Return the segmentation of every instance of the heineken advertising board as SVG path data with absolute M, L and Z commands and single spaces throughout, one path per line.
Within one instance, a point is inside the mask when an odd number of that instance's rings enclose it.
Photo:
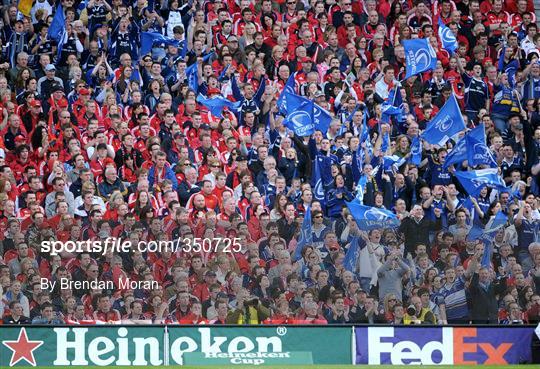
M 169 362 L 171 365 L 184 364 L 183 354 L 193 352 L 201 352 L 206 354 L 227 353 L 283 353 L 290 356 L 278 358 L 271 357 L 273 364 L 292 364 L 298 357 L 297 352 L 311 352 L 313 364 L 351 364 L 351 327 L 296 327 L 292 326 L 268 327 L 263 326 L 239 327 L 204 327 L 200 326 L 192 327 L 179 327 L 169 326 L 170 358 Z
M 325 364 L 350 364 L 352 356 L 352 332 L 350 327 L 231 327 L 197 326 L 190 327 L 114 326 L 91 327 L 13 327 L 3 326 L 0 330 L 0 367 L 37 366 L 148 366 L 179 365 L 204 357 L 213 357 L 217 360 L 226 360 L 230 365 L 250 359 L 255 365 L 304 363 Z M 189 358 L 190 353 L 200 354 Z

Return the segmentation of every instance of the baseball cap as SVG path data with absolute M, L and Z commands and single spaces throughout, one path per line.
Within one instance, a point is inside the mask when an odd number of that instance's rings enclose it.
M 216 275 L 216 273 L 215 272 L 211 270 L 207 270 L 205 273 L 205 276 L 210 276 L 215 277 Z
M 185 137 L 185 134 L 182 132 L 176 132 L 173 137 L 174 137 L 174 139 L 181 137 Z
M 247 157 L 243 155 L 238 155 L 236 158 L 237 163 L 239 161 L 247 161 Z
M 56 83 L 52 85 L 51 90 L 52 93 L 57 92 L 59 91 L 64 92 L 64 90 L 60 84 Z
M 55 72 L 56 68 L 53 64 L 47 64 L 46 68 L 45 66 L 45 71 L 52 71 L 54 70 Z
M 316 98 L 321 97 L 325 97 L 325 94 L 321 91 L 317 91 L 314 96 Z
M 17 135 L 14 140 L 16 144 L 17 143 L 22 143 L 26 142 L 26 138 L 22 135 Z
M 313 63 L 313 62 L 310 58 L 306 57 L 303 58 L 299 61 L 302 63 Z
M 90 95 L 90 91 L 86 88 L 81 88 L 79 92 L 80 95 Z
M 35 99 L 31 101 L 30 104 L 31 107 L 40 107 L 42 106 L 40 101 L 37 99 Z
M 211 130 L 211 127 L 207 124 L 202 124 L 200 127 L 200 129 Z

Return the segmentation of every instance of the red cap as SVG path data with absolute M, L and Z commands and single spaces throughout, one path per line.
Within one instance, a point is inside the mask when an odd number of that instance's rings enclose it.
M 81 88 L 79 92 L 80 95 L 90 95 L 90 91 L 86 88 Z
M 209 95 L 218 94 L 218 95 L 222 93 L 221 92 L 219 89 L 215 88 L 209 88 L 207 92 L 208 97 Z
M 302 63 L 313 63 L 313 62 L 310 58 L 306 57 L 303 58 L 299 61 Z
M 15 143 L 24 143 L 26 142 L 26 138 L 22 135 L 17 135 L 15 138 Z
M 60 108 L 64 108 L 68 107 L 68 103 L 67 99 L 63 98 L 62 98 L 58 100 L 57 105 Z
M 37 99 L 35 99 L 31 101 L 30 104 L 31 107 L 41 107 L 41 102 Z

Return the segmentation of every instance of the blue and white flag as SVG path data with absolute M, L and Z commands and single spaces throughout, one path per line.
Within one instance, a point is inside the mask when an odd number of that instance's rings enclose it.
M 320 201 L 322 205 L 324 205 L 325 199 L 325 192 L 324 188 L 320 162 L 324 159 L 317 156 L 313 162 L 313 170 L 312 181 L 311 185 L 313 189 L 313 196 L 316 200 Z
M 361 249 L 367 246 L 365 240 L 357 236 L 353 236 L 348 249 L 346 253 L 343 261 L 343 265 L 346 270 L 355 273 L 356 269 L 356 264 L 360 254 Z
M 301 259 L 301 255 L 303 250 L 305 246 L 313 244 L 312 223 L 311 210 L 308 205 L 305 212 L 300 234 L 298 240 L 295 251 L 294 261 Z
M 435 51 L 430 44 L 428 39 L 414 39 L 410 40 L 403 40 L 402 43 L 405 49 L 406 65 L 406 72 L 405 79 L 418 74 L 434 69 L 436 66 L 437 56 Z
M 286 115 L 287 113 L 287 106 L 286 95 L 289 94 L 295 94 L 295 73 L 291 73 L 285 85 L 283 90 L 280 95 L 277 101 L 277 104 L 278 110 L 281 114 Z
M 390 169 L 394 166 L 396 170 L 397 171 L 402 165 L 406 163 L 406 159 L 404 157 L 400 157 L 397 155 L 392 155 L 390 156 L 384 156 L 383 159 L 383 167 L 385 171 Z
M 443 169 L 446 170 L 450 165 L 464 162 L 467 158 L 467 153 L 466 136 L 461 138 L 447 155 L 443 164 Z
M 390 123 L 390 116 L 395 116 L 398 121 L 401 121 L 403 118 L 403 110 L 402 106 L 403 102 L 399 85 L 398 85 L 390 91 L 387 99 L 382 103 L 381 108 L 381 122 L 386 123 Z
M 459 171 L 454 173 L 456 177 L 462 185 L 467 193 L 472 196 L 477 196 L 484 187 L 486 186 L 494 188 L 500 191 L 506 190 L 506 185 L 498 173 L 496 168 L 485 169 L 470 171 Z
M 313 121 L 316 130 L 320 131 L 324 134 L 326 134 L 332 121 L 332 117 L 329 112 L 313 102 Z
M 440 18 L 438 24 L 439 25 L 438 32 L 442 45 L 442 47 L 446 50 L 451 54 L 452 54 L 457 50 L 458 46 L 458 42 L 453 32 L 442 22 Z
M 363 204 L 364 194 L 365 194 L 365 190 L 367 183 L 367 176 L 365 175 L 361 175 L 358 181 L 356 189 L 356 197 L 355 195 L 356 201 L 357 199 L 360 204 Z
M 188 80 L 188 84 L 189 88 L 193 90 L 197 93 L 199 88 L 198 73 L 198 63 L 196 60 L 193 64 L 186 68 L 186 75 Z M 207 62 L 214 54 L 214 52 L 211 52 L 203 57 L 203 62 Z
M 452 94 L 448 100 L 434 118 L 428 123 L 428 127 L 420 137 L 430 144 L 442 146 L 452 137 L 466 128 L 460 108 L 454 94 Z
M 515 87 L 516 81 L 515 75 L 519 68 L 519 63 L 517 59 L 511 58 L 509 62 L 505 64 L 504 57 L 505 59 L 506 46 L 504 46 L 500 52 L 497 68 L 499 72 L 507 74 L 509 84 L 512 89 Z
M 370 136 L 369 132 L 369 128 L 367 124 L 368 113 L 367 106 L 363 111 L 362 132 L 361 132 L 359 140 L 360 140 L 360 145 L 365 142 L 366 149 L 368 150 L 368 153 L 371 157 L 373 154 L 373 145 L 372 145 Z
M 314 103 L 310 100 L 304 97 L 290 93 L 286 93 L 285 97 L 287 108 L 287 114 L 285 120 L 283 121 L 283 125 L 290 129 L 298 136 L 303 137 L 312 135 L 315 131 L 315 126 L 313 119 Z
M 416 136 L 412 138 L 411 149 L 410 148 L 411 155 L 409 158 L 409 162 L 417 166 L 421 164 L 422 156 L 422 144 L 420 138 Z
M 285 126 L 294 131 L 297 136 L 309 136 L 315 132 L 315 130 L 319 130 L 324 133 L 328 131 L 332 118 L 328 112 L 307 98 L 286 91 L 283 96 L 284 96 L 286 104 L 286 117 L 283 123 Z
M 393 213 L 385 209 L 367 206 L 360 204 L 356 199 L 350 202 L 346 202 L 347 207 L 348 207 L 358 226 L 362 230 L 367 230 L 385 228 L 395 228 L 399 227 L 400 223 L 396 215 Z
M 164 44 L 168 46 L 171 45 L 178 47 L 180 46 L 180 41 L 173 39 L 167 37 L 159 33 L 155 32 L 142 32 L 140 40 L 141 44 L 140 55 L 143 56 L 151 52 L 152 48 L 155 43 Z
M 200 93 L 197 97 L 196 101 L 205 106 L 210 111 L 213 116 L 219 117 L 223 117 L 222 114 L 224 108 L 226 107 L 233 111 L 237 111 L 241 106 L 241 102 L 233 102 L 224 97 L 220 95 L 210 98 L 206 97 L 201 94 Z
M 65 30 L 65 18 L 62 6 L 60 2 L 57 7 L 52 21 L 49 27 L 48 32 L 48 36 L 53 40 L 59 43 L 63 37 Z
M 485 128 L 483 124 L 481 124 L 466 134 L 465 139 L 466 143 L 466 147 L 468 166 L 472 167 L 480 165 L 487 165 L 491 167 L 497 167 L 497 163 L 495 159 L 492 154 L 491 150 L 487 147 L 486 143 Z
M 503 228 L 507 222 L 508 218 L 502 211 L 499 211 L 485 226 L 483 234 L 481 238 L 483 241 L 485 246 L 483 256 L 481 262 L 482 267 L 489 268 L 491 265 L 491 259 L 493 251 L 493 242 L 499 230 Z

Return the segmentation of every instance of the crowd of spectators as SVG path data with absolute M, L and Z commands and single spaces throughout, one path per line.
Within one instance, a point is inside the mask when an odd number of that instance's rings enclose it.
M 135 0 L 62 0 L 58 3 L 36 0 L 26 17 L 14 4 L 2 6 L 0 83 L 0 314 L 4 324 L 51 324 L 131 321 L 147 323 L 318 324 L 353 323 L 427 324 L 476 323 L 524 324 L 540 320 L 540 39 L 532 2 L 527 0 L 393 0 L 236 0 Z M 475 170 L 463 162 L 444 168 L 444 160 L 460 137 L 454 137 L 441 147 L 423 143 L 421 165 L 411 164 L 411 145 L 451 95 L 457 96 L 468 129 L 484 124 L 488 144 L 509 191 L 486 188 L 471 199 L 454 176 L 456 170 Z M 156 252 L 63 252 L 54 256 L 41 250 L 43 241 L 105 240 L 110 237 L 138 242 L 205 239 L 214 244 L 220 239 L 238 240 L 240 252 L 167 250 Z M 295 92 L 315 101 L 334 117 L 328 131 L 301 138 L 285 127 L 276 101 L 293 72 Z M 367 151 L 362 165 L 364 205 L 392 210 L 400 220 L 399 228 L 360 230 L 345 203 L 357 197 L 358 184 L 352 173 L 352 157 L 359 145 Z M 437 54 L 437 68 L 404 80 L 406 64 L 402 39 L 427 38 Z M 405 117 L 381 124 L 381 105 L 399 83 L 404 102 Z M 238 112 L 226 109 L 219 118 L 197 101 L 197 95 L 220 96 L 242 103 Z M 508 219 L 490 243 L 468 237 L 472 228 L 485 225 L 501 212 Z M 43 288 L 42 282 L 63 280 L 113 282 L 114 288 Z M 442 48 L 437 31 L 439 19 L 455 34 L 460 45 L 453 56 Z M 142 31 L 159 33 L 180 43 L 155 44 L 145 56 L 140 53 Z M 312 242 L 295 252 L 307 209 L 312 217 Z M 65 12 L 65 28 L 59 45 L 48 31 L 56 11 Z M 362 244 L 354 268 L 345 269 L 343 261 L 353 238 Z M 318 161 L 325 180 L 322 196 L 312 186 L 313 162 Z M 125 280 L 155 282 L 152 288 L 121 289 L 118 281 Z M 514 86 L 498 66 L 503 51 L 502 63 L 517 63 Z M 365 114 L 373 151 L 368 153 L 366 140 L 360 142 Z M 198 79 L 194 90 L 185 70 L 196 62 Z M 385 156 L 406 158 L 400 166 L 383 166 Z M 481 263 L 485 252 L 491 252 L 491 266 Z M 390 133 L 390 145 L 384 147 L 381 136 Z

